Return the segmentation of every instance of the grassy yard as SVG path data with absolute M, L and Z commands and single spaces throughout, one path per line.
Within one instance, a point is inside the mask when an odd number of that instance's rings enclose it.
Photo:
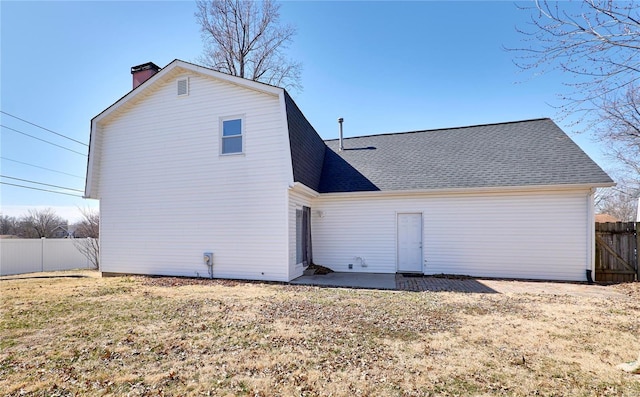
M 59 278 L 0 281 L 0 395 L 154 395 L 237 395 L 258 396 L 329 395 L 452 396 L 459 395 L 640 396 L 640 377 L 615 369 L 616 364 L 636 359 L 640 350 L 640 290 L 637 285 L 617 286 L 627 297 L 599 299 L 557 295 L 426 293 L 334 289 L 240 282 L 137 277 L 101 278 Z

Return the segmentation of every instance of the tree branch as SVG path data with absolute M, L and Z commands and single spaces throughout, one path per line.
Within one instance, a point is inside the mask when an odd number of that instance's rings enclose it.
M 225 73 L 270 84 L 275 84 L 288 88 L 301 89 L 300 80 L 301 64 L 287 59 L 284 52 L 296 33 L 293 27 L 279 24 L 279 6 L 271 0 L 266 0 L 259 3 L 250 1 L 232 0 L 198 0 L 195 17 L 201 28 L 201 33 L 205 47 L 201 59 L 205 65 Z

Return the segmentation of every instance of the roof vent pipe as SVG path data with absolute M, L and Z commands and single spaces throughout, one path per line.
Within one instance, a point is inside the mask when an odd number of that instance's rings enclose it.
M 339 128 L 339 151 L 343 151 L 344 147 L 343 146 L 343 123 L 344 119 L 342 118 L 338 118 Z

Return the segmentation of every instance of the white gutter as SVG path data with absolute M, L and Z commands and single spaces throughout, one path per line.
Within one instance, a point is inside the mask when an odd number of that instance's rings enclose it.
M 290 186 L 290 189 L 301 193 L 311 198 L 316 198 L 320 196 L 321 194 L 303 184 L 299 182 L 294 182 L 292 186 Z
M 346 192 L 330 193 L 315 193 L 322 197 L 330 198 L 367 197 L 379 197 L 396 196 L 419 195 L 468 194 L 507 192 L 557 191 L 582 190 L 593 189 L 593 188 L 614 186 L 616 184 L 612 182 L 607 184 L 582 184 L 560 185 L 543 185 L 521 186 L 480 187 L 470 188 L 455 188 L 433 189 L 407 190 L 379 191 Z

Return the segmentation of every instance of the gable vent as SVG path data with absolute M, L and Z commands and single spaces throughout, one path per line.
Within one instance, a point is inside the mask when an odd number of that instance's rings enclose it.
M 185 96 L 189 94 L 188 78 L 185 78 L 177 80 L 177 95 L 180 96 Z

